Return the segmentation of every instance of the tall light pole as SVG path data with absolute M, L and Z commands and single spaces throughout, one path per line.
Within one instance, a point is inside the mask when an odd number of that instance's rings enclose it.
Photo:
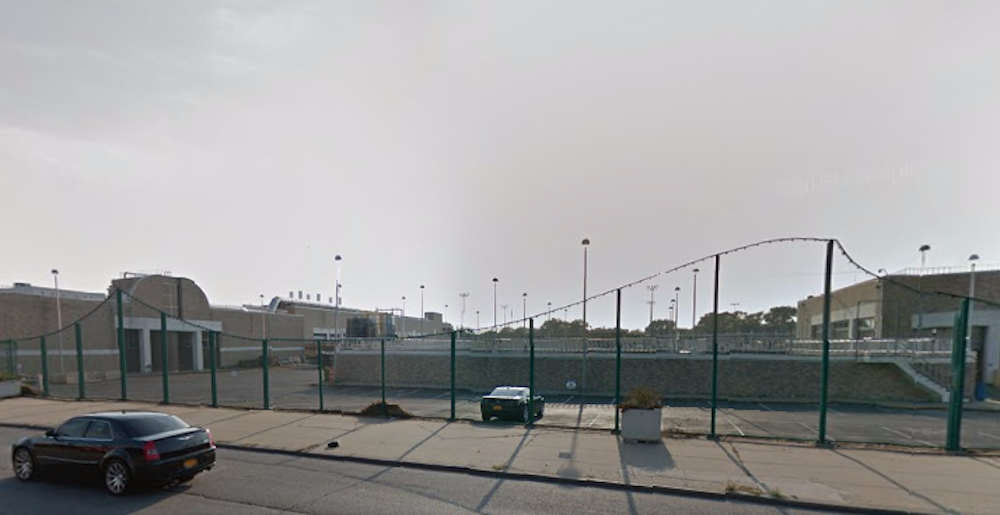
M 507 310 L 509 306 L 507 305 L 501 305 L 500 307 L 502 308 L 504 316 L 504 326 L 506 326 L 507 322 L 507 315 L 508 311 Z
M 445 311 L 444 318 L 444 322 L 447 323 L 449 312 L 449 305 L 447 304 L 445 304 Z
M 925 272 L 926 258 L 926 253 L 931 249 L 931 245 L 925 244 L 920 246 L 918 250 L 921 255 L 921 264 L 918 276 L 918 312 L 917 335 L 918 337 L 923 328 L 924 307 L 924 301 L 922 293 L 922 278 Z
M 421 316 L 420 331 L 422 335 L 424 332 L 424 322 L 425 318 L 424 305 L 424 295 L 425 285 L 421 284 L 420 287 L 420 294 L 421 302 L 420 300 L 421 310 Z
M 481 327 L 480 318 L 480 310 L 477 309 L 476 312 L 476 328 L 478 331 Z
M 522 310 L 523 319 L 522 321 L 523 327 L 527 327 L 526 306 L 526 302 L 527 294 L 525 291 L 522 295 L 523 305 L 523 312 Z
M 679 293 L 682 289 L 678 286 L 673 290 L 675 291 L 674 306 L 674 319 L 675 327 L 679 326 Z
M 548 301 L 547 306 L 548 310 L 547 311 L 548 316 L 548 320 L 551 320 L 552 314 L 552 307 L 551 309 L 552 303 Z
M 53 276 L 54 280 L 56 302 L 57 320 L 57 324 L 59 331 L 59 353 L 60 373 L 65 373 L 63 350 L 62 318 L 61 317 L 61 299 L 59 285 L 58 281 L 59 273 L 58 269 L 52 269 L 51 272 Z
M 975 292 L 975 269 L 976 263 L 980 258 L 977 254 L 973 254 L 967 259 L 970 263 L 969 309 L 967 333 L 967 352 L 972 350 L 974 324 L 973 323 L 973 308 Z M 980 365 L 980 369 L 976 383 L 974 395 L 976 400 L 983 400 L 985 397 L 985 387 L 984 382 L 987 369 L 985 356 L 980 355 L 978 358 Z M 984 354 L 985 346 L 980 350 L 980 354 Z
M 692 330 L 694 330 L 696 326 L 697 306 L 697 275 L 700 270 L 696 267 L 693 271 L 693 289 L 692 293 L 693 297 L 692 308 Z
M 493 284 L 493 312 L 494 324 L 493 329 L 494 339 L 494 343 L 496 343 L 498 330 L 497 323 L 497 290 L 498 278 L 494 277 L 492 280 Z
M 462 300 L 462 306 L 460 318 L 460 322 L 459 327 L 464 329 L 464 317 L 466 309 L 466 300 L 469 295 L 469 292 L 463 292 L 459 294 Z
M 340 263 L 342 260 L 342 256 L 338 254 L 334 259 L 336 266 L 335 291 L 335 317 L 334 330 L 335 336 L 339 336 L 339 309 L 341 302 L 340 290 L 341 286 L 340 279 Z
M 731 303 L 730 304 L 733 309 L 733 313 L 735 314 L 738 313 L 738 309 L 737 309 L 740 304 L 741 303 L 735 302 Z
M 402 315 L 400 323 L 400 332 L 405 338 L 405 320 L 406 314 L 405 310 L 406 304 L 406 297 L 405 295 L 401 297 L 402 301 Z
M 648 303 L 650 307 L 649 323 L 652 324 L 654 317 L 655 291 L 658 289 L 659 285 L 646 285 L 646 289 L 650 292 L 650 299 Z
M 264 303 L 264 294 L 259 294 L 261 308 L 262 318 L 262 332 L 263 338 L 267 339 L 266 324 L 266 311 Z
M 581 243 L 584 249 L 583 272 L 583 293 L 582 314 L 584 335 L 586 335 L 587 329 L 587 286 L 588 264 L 588 248 L 590 243 L 590 239 L 584 238 Z

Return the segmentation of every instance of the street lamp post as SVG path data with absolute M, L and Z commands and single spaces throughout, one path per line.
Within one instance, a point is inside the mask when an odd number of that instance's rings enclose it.
M 504 317 L 503 322 L 504 320 L 504 326 L 506 326 L 508 321 L 507 316 L 507 311 L 508 305 L 503 305 L 499 306 L 501 307 L 503 311 Z
M 460 322 L 459 327 L 464 329 L 464 317 L 466 309 L 466 300 L 469 295 L 466 291 L 459 294 L 462 300 L 462 306 L 460 318 Z
M 739 302 L 734 302 L 730 304 L 733 309 L 733 313 L 735 314 L 739 312 L 738 311 L 737 309 L 740 304 Z
M 922 278 L 925 272 L 926 258 L 926 253 L 931 249 L 931 245 L 925 244 L 920 246 L 918 250 L 921 255 L 921 264 L 918 276 L 918 311 L 917 332 L 917 336 L 919 336 L 923 328 L 924 306 L 924 301 L 922 293 Z
M 675 298 L 673 299 L 673 303 L 674 311 L 673 309 L 674 321 L 675 341 L 679 341 L 679 313 L 680 309 L 679 304 L 679 294 L 682 289 L 678 286 L 674 288 L 675 294 Z
M 402 314 L 400 324 L 400 332 L 405 338 L 405 320 L 406 314 L 405 310 L 406 304 L 406 297 L 402 295 Z
M 552 303 L 550 302 L 547 303 L 547 308 L 548 320 L 551 320 L 552 312 L 552 308 L 551 310 Z
M 59 285 L 58 281 L 59 273 L 58 269 L 52 269 L 51 272 L 53 276 L 54 280 L 56 302 L 57 320 L 57 324 L 59 332 L 59 353 L 60 373 L 65 373 L 63 350 L 62 318 L 61 317 L 61 299 Z
M 652 324 L 654 317 L 655 291 L 658 289 L 659 285 L 646 285 L 646 289 L 650 292 L 650 299 L 648 303 L 650 307 L 649 314 L 649 323 Z
M 496 344 L 498 330 L 497 323 L 497 290 L 498 278 L 494 277 L 492 280 L 493 284 L 493 306 L 494 324 L 493 328 L 494 338 L 494 344 Z
M 527 294 L 525 291 L 522 295 L 523 304 L 523 308 L 522 312 L 523 318 L 522 323 L 525 328 L 527 325 L 526 306 L 526 302 Z
M 969 309 L 967 333 L 967 353 L 972 350 L 974 324 L 973 319 L 975 288 L 975 270 L 976 262 L 981 258 L 976 254 L 972 254 L 968 259 L 970 263 Z M 975 399 L 980 401 L 985 399 L 985 376 L 988 370 L 986 358 L 981 355 L 977 358 L 980 364 L 980 368 L 976 383 L 974 395 Z M 985 344 L 979 352 L 985 354 Z
M 445 310 L 444 319 L 444 323 L 447 323 L 449 314 L 449 305 L 447 304 L 445 304 Z
M 264 294 L 259 294 L 261 308 L 262 318 L 262 332 L 263 338 L 267 339 L 266 324 L 266 311 L 264 301 Z
M 341 303 L 340 288 L 341 290 L 340 275 L 340 263 L 342 260 L 342 256 L 338 254 L 334 258 L 336 265 L 335 292 L 335 315 L 334 332 L 335 336 L 339 336 L 339 308 Z
M 421 314 L 420 331 L 422 335 L 424 332 L 424 322 L 425 318 L 424 305 L 424 295 L 425 285 L 420 285 L 420 296 Z
M 476 328 L 478 331 L 481 327 L 480 318 L 480 310 L 477 309 L 476 312 Z
M 590 243 L 589 239 L 586 238 L 581 241 L 584 249 L 583 278 L 583 293 L 582 314 L 584 335 L 586 335 L 587 325 L 587 286 L 588 264 L 588 248 Z
M 693 298 L 692 307 L 692 330 L 694 330 L 696 326 L 697 308 L 697 275 L 700 270 L 696 267 L 693 271 L 693 289 L 692 294 Z

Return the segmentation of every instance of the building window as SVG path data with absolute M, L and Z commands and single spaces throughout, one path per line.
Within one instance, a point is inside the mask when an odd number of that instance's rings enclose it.
M 856 337 L 860 339 L 869 338 L 873 338 L 876 336 L 875 325 L 875 321 L 874 317 L 857 319 L 856 324 L 857 324 L 856 331 Z
M 850 332 L 850 320 L 842 320 L 831 323 L 831 332 L 830 339 L 848 339 L 851 337 Z

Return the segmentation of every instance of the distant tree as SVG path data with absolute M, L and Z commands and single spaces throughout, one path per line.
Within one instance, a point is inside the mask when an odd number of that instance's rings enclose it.
M 676 330 L 676 325 L 672 320 L 662 319 L 658 319 L 652 321 L 646 328 L 644 332 L 645 336 L 660 337 L 667 336 L 675 334 Z
M 777 306 L 771 308 L 763 317 L 763 325 L 766 331 L 778 334 L 791 334 L 795 332 L 797 320 L 797 308 L 790 306 Z

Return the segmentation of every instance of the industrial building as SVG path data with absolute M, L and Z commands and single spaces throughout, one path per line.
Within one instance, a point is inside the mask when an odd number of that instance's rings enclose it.
M 80 339 L 87 378 L 106 379 L 120 376 L 116 290 L 122 290 L 122 321 L 127 375 L 161 372 L 164 355 L 171 371 L 204 371 L 210 362 L 210 333 L 217 337 L 216 364 L 221 368 L 237 367 L 260 361 L 262 339 L 272 341 L 271 354 L 292 353 L 304 356 L 311 341 L 361 337 L 394 338 L 452 330 L 439 313 L 426 313 L 425 318 L 405 317 L 397 310 L 364 310 L 309 300 L 275 297 L 266 305 L 223 306 L 210 303 L 208 295 L 191 279 L 163 274 L 127 274 L 113 280 L 106 293 L 59 290 L 22 283 L 0 289 L 0 357 L 23 373 L 33 373 L 40 369 L 43 335 L 51 379 L 56 383 L 76 380 L 77 333 Z
M 831 309 L 830 340 L 862 340 L 928 338 L 950 341 L 956 316 L 960 308 L 961 297 L 968 296 L 974 280 L 975 298 L 1000 304 L 1000 270 L 954 271 L 949 268 L 909 269 L 875 278 L 833 291 L 831 297 Z M 1000 307 L 981 302 L 972 304 L 970 350 L 976 353 L 975 382 L 1000 386 Z M 815 339 L 821 336 L 823 314 L 823 294 L 818 294 L 798 302 L 797 337 L 801 339 Z

